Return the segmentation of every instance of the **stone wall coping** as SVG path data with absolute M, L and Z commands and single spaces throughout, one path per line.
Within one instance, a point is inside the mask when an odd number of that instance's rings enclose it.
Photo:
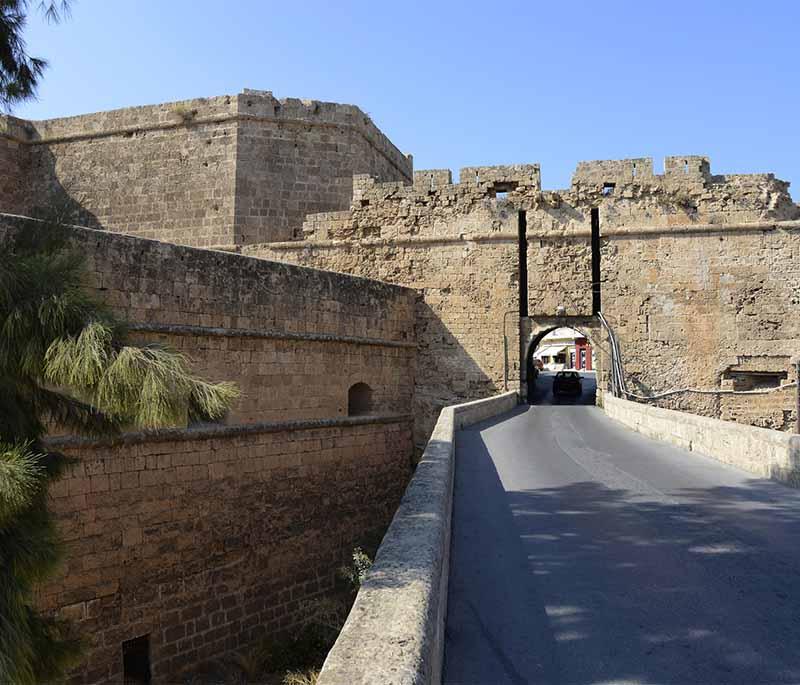
M 286 241 L 250 244 L 241 249 L 241 254 L 250 254 L 264 248 L 287 251 L 313 248 L 322 249 L 335 249 L 356 243 L 363 247 L 386 247 L 404 245 L 429 245 L 471 242 L 518 242 L 517 232 L 497 231 L 495 232 L 424 237 L 400 236 L 396 238 L 360 239 L 349 240 L 337 239 Z M 779 230 L 800 230 L 800 220 L 771 221 L 719 224 L 708 223 L 700 224 L 682 224 L 648 227 L 629 226 L 610 229 L 601 229 L 601 237 L 612 238 L 640 237 L 650 235 L 685 235 L 725 232 L 745 232 Z M 559 240 L 565 238 L 591 238 L 591 230 L 575 229 L 572 230 L 549 230 L 527 231 L 526 238 L 530 240 Z M 314 215 L 310 215 L 305 221 L 313 220 Z
M 645 435 L 712 458 L 752 473 L 760 477 L 766 477 L 800 488 L 800 435 L 662 408 L 614 397 L 608 393 L 603 393 L 602 404 L 604 410 L 609 417 Z
M 46 447 L 55 449 L 87 447 L 129 445 L 151 442 L 166 442 L 225 438 L 255 434 L 298 431 L 364 425 L 412 422 L 415 418 L 410 414 L 383 414 L 348 417 L 297 420 L 274 422 L 261 422 L 235 425 L 203 424 L 187 428 L 170 428 L 148 431 L 128 432 L 105 438 L 91 438 L 72 436 L 55 436 L 46 438 L 43 442 Z
M 409 295 L 418 293 L 415 289 L 370 278 L 267 259 L 240 251 L 216 250 L 200 247 L 181 245 L 123 233 L 73 224 L 62 224 L 66 228 L 74 230 L 78 237 L 89 236 L 111 242 L 128 243 L 134 245 L 148 246 L 166 252 L 203 255 L 233 262 L 240 260 L 248 260 L 248 267 L 276 270 L 297 275 L 304 274 L 313 274 L 325 279 L 334 279 L 349 283 L 362 290 L 374 290 L 380 292 L 404 292 Z M 9 224 L 17 228 L 26 222 L 46 223 L 44 220 L 22 215 L 0 212 L 0 232 Z
M 355 105 L 291 98 L 275 98 L 270 91 L 246 90 L 238 95 L 227 95 L 118 109 L 46 120 L 29 120 L 0 115 L 0 136 L 28 145 L 46 145 L 165 130 L 211 124 L 244 121 L 259 121 L 297 126 L 348 129 L 358 134 L 404 176 L 410 182 L 413 176 L 413 165 L 410 157 L 402 153 L 360 108 Z M 243 103 L 255 100 L 260 105 L 258 114 L 243 112 Z M 115 116 L 124 124 L 109 123 Z
M 319 685 L 419 685 L 440 682 L 443 659 L 449 564 L 456 430 L 460 428 L 511 410 L 518 402 L 517 392 L 508 392 L 498 396 L 443 408 L 419 464 L 377 553 L 375 562 L 364 581 L 340 636 L 326 659 L 319 680 Z
M 400 348 L 416 348 L 418 343 L 412 342 L 354 336 L 316 333 L 294 333 L 277 330 L 242 329 L 193 325 L 179 325 L 130 322 L 126 324 L 129 331 L 188 336 L 234 337 L 291 340 L 321 342 L 344 343 L 357 345 Z

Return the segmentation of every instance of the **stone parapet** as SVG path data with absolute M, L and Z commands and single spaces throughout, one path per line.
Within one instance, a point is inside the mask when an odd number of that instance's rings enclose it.
M 448 583 L 456 430 L 510 410 L 517 404 L 517 393 L 509 392 L 491 398 L 443 408 L 421 460 L 379 549 L 373 566 L 362 585 L 344 628 L 324 664 L 319 681 L 319 685 L 419 685 L 441 682 Z
M 800 488 L 800 436 L 774 430 L 740 424 L 652 406 L 618 398 L 605 393 L 602 399 L 602 406 L 608 416 L 642 434 L 712 458 L 765 478 L 770 478 Z

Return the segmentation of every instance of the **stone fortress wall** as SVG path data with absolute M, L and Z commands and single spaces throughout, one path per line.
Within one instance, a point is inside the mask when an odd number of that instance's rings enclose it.
M 532 166 L 500 168 L 474 168 L 462 170 L 463 183 L 451 184 L 449 172 L 416 172 L 413 185 L 399 183 L 379 184 L 367 176 L 355 177 L 353 202 L 350 211 L 309 217 L 304 228 L 306 239 L 300 242 L 247 246 L 241 249 L 248 254 L 366 276 L 380 280 L 409 285 L 423 294 L 417 305 L 418 374 L 415 398 L 417 425 L 415 439 L 419 448 L 425 443 L 441 408 L 467 398 L 480 398 L 493 394 L 503 388 L 505 363 L 503 329 L 505 324 L 511 376 L 518 376 L 518 268 L 517 213 L 513 207 L 496 199 L 492 184 L 513 178 L 539 188 L 539 168 Z
M 309 216 L 304 226 L 305 241 L 243 246 L 244 253 L 368 276 L 417 288 L 423 293 L 418 316 L 436 323 L 419 326 L 418 414 L 429 415 L 450 402 L 488 395 L 504 388 L 503 313 L 518 311 L 518 211 L 525 211 L 529 319 L 525 328 L 526 337 L 561 324 L 585 326 L 592 313 L 591 208 L 599 208 L 602 311 L 618 334 L 631 389 L 642 394 L 684 387 L 746 389 L 793 380 L 795 373 L 789 360 L 800 351 L 800 209 L 788 195 L 788 184 L 769 174 L 713 175 L 706 157 L 667 157 L 664 174 L 654 174 L 652 159 L 584 162 L 577 167 L 570 189 L 542 192 L 537 166 L 464 168 L 456 185 L 448 170 L 417 171 L 412 184 L 378 183 L 366 176 L 356 176 L 351 210 Z M 665 406 L 787 431 L 793 423 L 793 398 L 788 389 L 768 395 L 700 395 L 686 392 L 659 402 Z M 515 319 L 505 325 L 512 372 L 519 373 Z M 584 329 L 600 352 L 602 373 L 605 342 L 596 325 Z M 554 316 L 561 305 L 567 310 L 564 318 Z
M 188 354 L 196 371 L 209 379 L 237 381 L 243 395 L 224 422 L 146 433 L 130 433 L 112 442 L 53 436 L 52 446 L 80 460 L 51 490 L 52 506 L 68 551 L 58 577 L 40 591 L 40 606 L 70 616 L 89 641 L 86 658 L 75 674 L 74 682 L 121 682 L 123 642 L 145 635 L 149 640 L 151 664 L 156 682 L 176 681 L 183 669 L 246 647 L 260 636 L 278 633 L 304 619 L 304 601 L 323 596 L 332 589 L 336 572 L 356 546 L 387 527 L 411 473 L 413 453 L 411 412 L 415 369 L 414 311 L 416 294 L 407 289 L 354 277 L 93 230 L 72 229 L 76 248 L 88 255 L 92 287 L 130 327 L 130 336 L 142 342 L 163 342 Z M 372 404 L 352 417 L 348 403 L 349 388 L 363 382 L 372 388 Z M 26 221 L 0 216 L 0 233 L 26 229 Z
M 85 683 L 119 679 L 122 642 L 148 634 L 155 675 L 173 678 L 181 669 L 245 646 L 263 631 L 276 632 L 302 619 L 301 601 L 329 589 L 333 569 L 361 536 L 388 523 L 409 475 L 413 446 L 423 446 L 442 407 L 519 387 L 531 341 L 557 325 L 583 329 L 598 350 L 600 383 L 604 382 L 607 343 L 592 312 L 592 259 L 600 257 L 602 310 L 620 338 L 629 386 L 642 394 L 684 386 L 745 390 L 794 379 L 789 359 L 800 352 L 800 213 L 783 182 L 768 174 L 714 176 L 704 157 L 670 157 L 657 175 L 649 158 L 580 163 L 568 189 L 542 190 L 538 165 L 464 168 L 456 184 L 449 169 L 411 172 L 412 165 L 355 106 L 273 98 L 268 92 L 246 91 L 237 95 L 39 122 L 3 118 L 0 133 L 0 211 L 25 215 L 61 203 L 73 221 L 112 232 L 75 229 L 75 239 L 90 258 L 93 285 L 143 341 L 163 341 L 190 355 L 199 374 L 239 382 L 244 394 L 223 425 L 195 426 L 154 435 L 132 435 L 113 445 L 65 438 L 56 444 L 82 461 L 54 492 L 54 504 L 70 549 L 63 575 L 42 592 L 43 605 L 75 617 L 93 645 L 78 675 Z M 664 406 L 785 430 L 793 419 L 792 393 L 783 390 L 760 396 L 678 394 L 660 402 Z M 348 390 L 359 381 L 373 388 L 369 416 L 348 416 Z M 592 243 L 591 210 L 598 209 L 600 236 Z M 17 220 L 3 218 L 3 225 L 17 231 Z M 527 289 L 519 286 L 526 265 Z
M 308 213 L 348 208 L 352 190 L 352 175 L 366 172 L 386 181 L 411 178 L 412 161 L 395 147 L 357 106 L 289 98 L 278 100 L 270 92 L 246 90 L 238 95 L 199 99 L 42 121 L 28 121 L 0 116 L 0 162 L 9 162 L 0 166 L 0 211 L 28 216 L 56 206 L 64 207 L 72 223 L 193 246 L 229 246 L 272 240 L 288 240 L 298 235 L 304 218 Z

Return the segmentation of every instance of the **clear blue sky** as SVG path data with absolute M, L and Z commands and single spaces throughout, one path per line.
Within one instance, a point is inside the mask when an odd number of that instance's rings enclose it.
M 657 1 L 567 0 L 540 2 L 394 2 L 211 0 L 75 0 L 71 20 L 54 27 L 32 18 L 27 33 L 30 51 L 51 61 L 37 101 L 16 108 L 16 116 L 43 118 L 197 97 L 236 93 L 246 87 L 273 91 L 277 95 L 357 103 L 403 151 L 414 153 L 416 169 L 475 165 L 541 162 L 545 188 L 565 187 L 578 160 L 652 156 L 659 171 L 665 155 L 706 154 L 716 173 L 772 172 L 794 183 L 793 196 L 800 200 L 800 0 Z

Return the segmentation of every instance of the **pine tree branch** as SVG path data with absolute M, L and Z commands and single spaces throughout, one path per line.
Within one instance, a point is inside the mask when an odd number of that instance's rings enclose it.
M 42 461 L 44 456 L 31 450 L 31 443 L 20 443 L 14 444 L 0 443 L 0 530 L 4 529 L 13 518 L 22 510 L 31 506 L 34 500 L 43 488 L 47 480 L 47 473 Z
M 122 420 L 117 416 L 106 414 L 90 404 L 55 390 L 40 387 L 36 387 L 32 399 L 35 411 L 56 426 L 67 429 L 75 433 L 92 437 L 105 437 L 119 433 L 123 426 Z

